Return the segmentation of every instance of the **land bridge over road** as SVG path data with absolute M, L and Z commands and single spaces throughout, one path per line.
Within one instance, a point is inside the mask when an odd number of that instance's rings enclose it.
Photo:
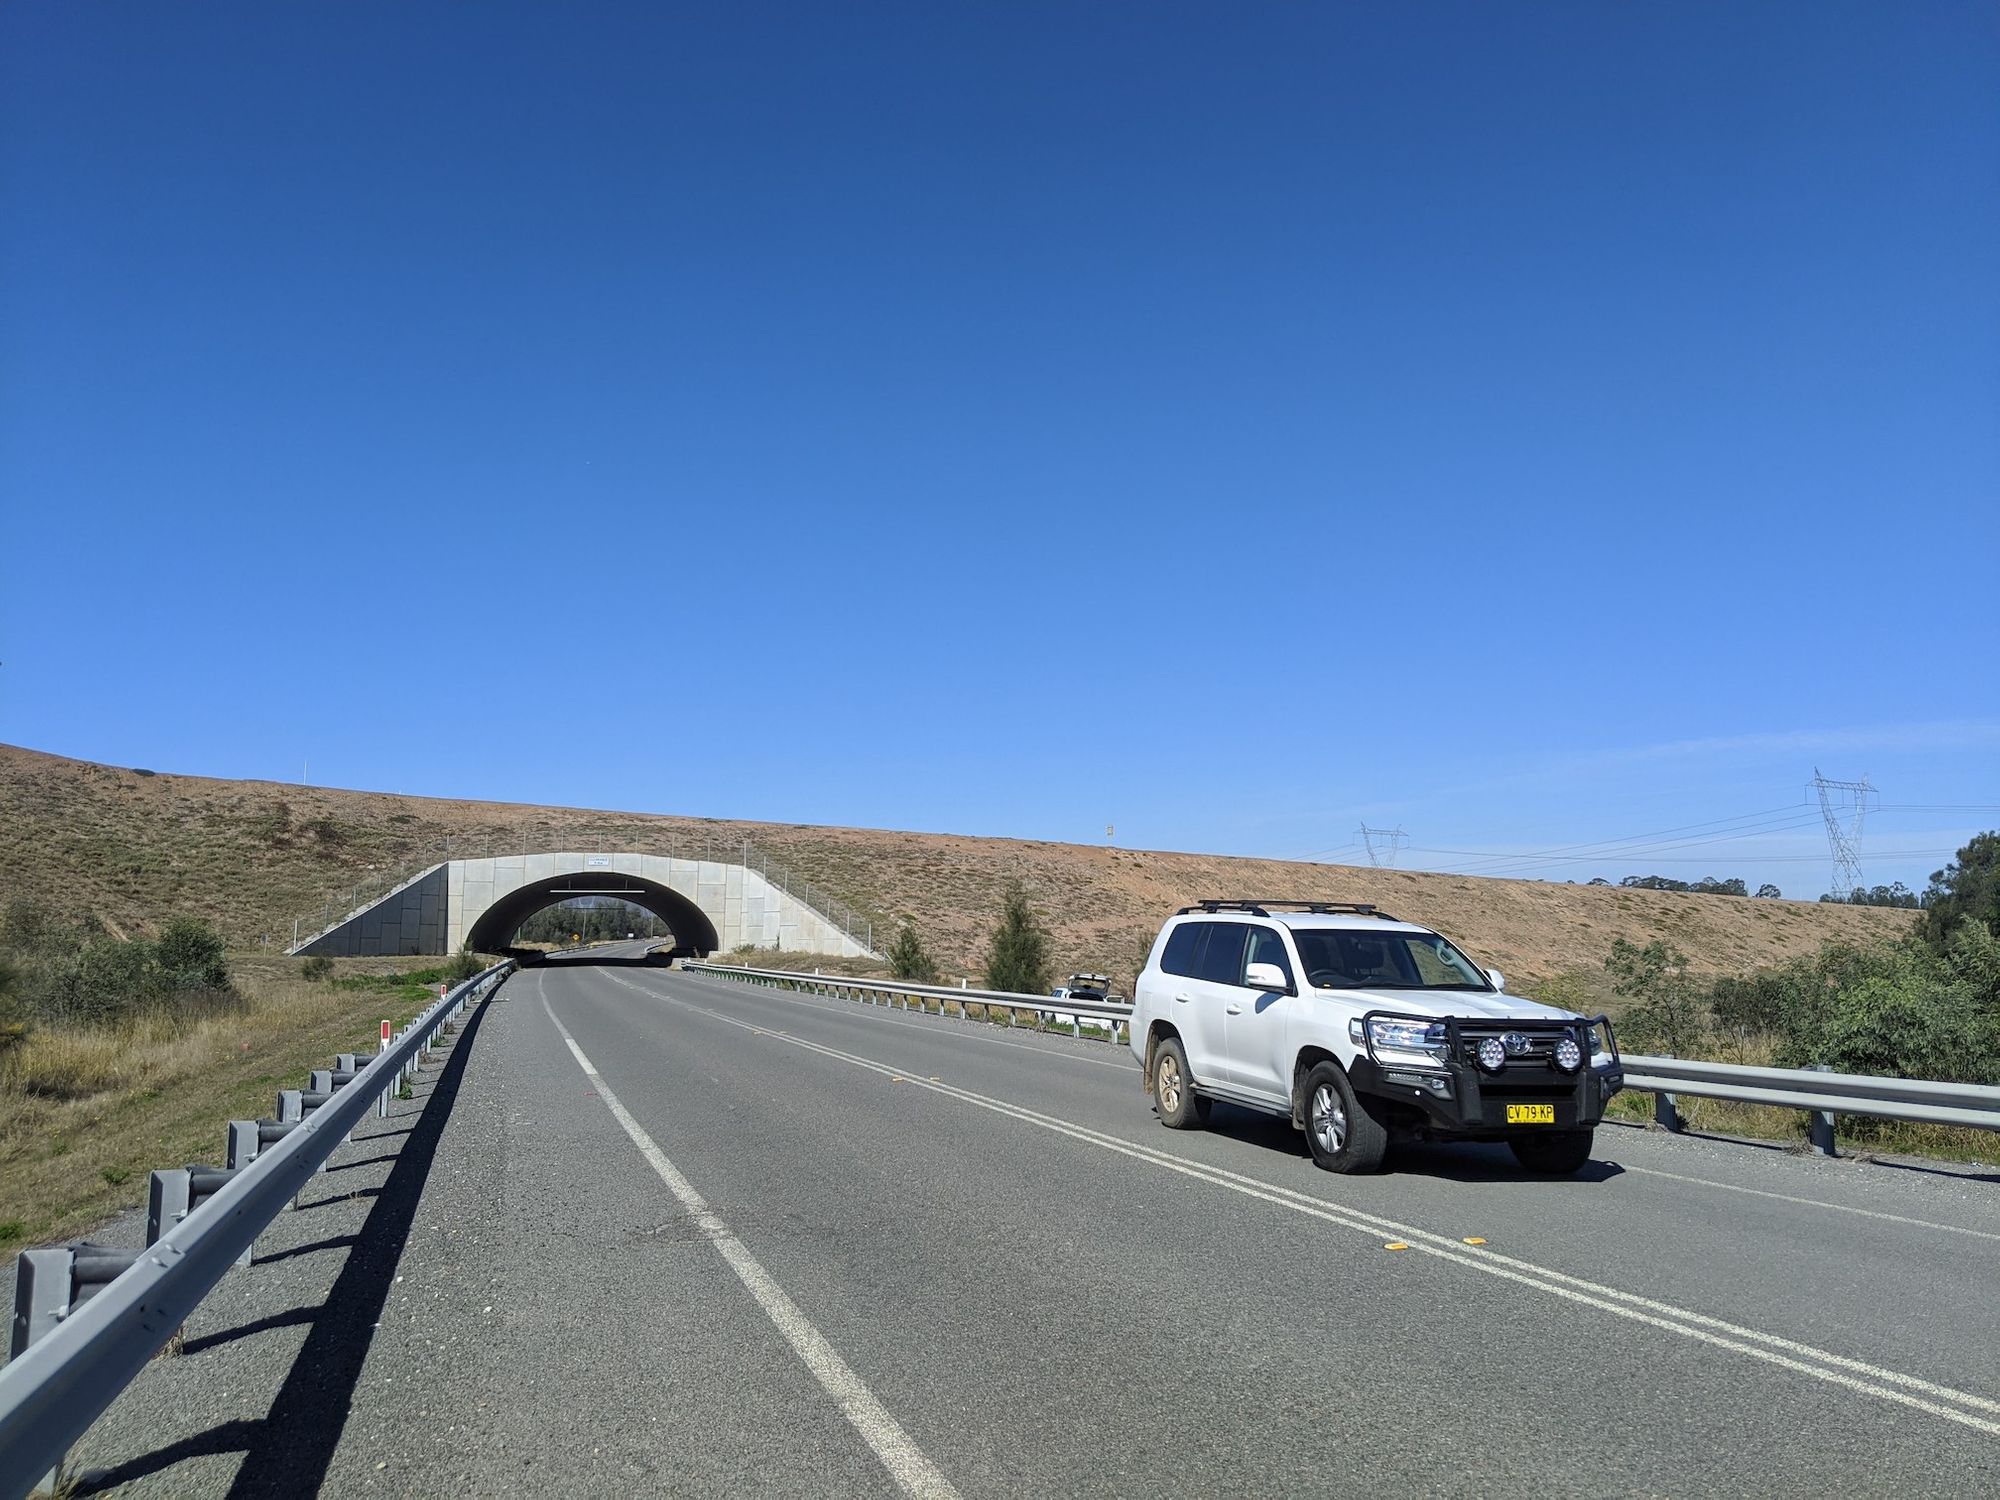
M 705 955 L 749 944 L 833 956 L 869 956 L 868 933 L 854 933 L 753 868 L 724 861 L 624 852 L 543 852 L 451 860 L 433 866 L 294 945 L 294 954 L 342 957 L 385 955 L 443 955 L 467 947 L 483 952 L 503 951 L 523 921 L 540 909 L 581 897 L 615 897 L 654 913 L 672 929 L 677 949 Z

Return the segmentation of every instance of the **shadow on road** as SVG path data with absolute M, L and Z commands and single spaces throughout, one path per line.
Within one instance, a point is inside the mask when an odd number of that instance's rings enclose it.
M 241 1450 L 246 1456 L 228 1493 L 234 1499 L 319 1493 L 352 1408 L 353 1396 L 403 1248 L 485 1012 L 483 1005 L 469 1015 L 382 1186 L 340 1274 L 319 1309 L 301 1309 L 189 1342 L 188 1353 L 292 1322 L 310 1321 L 311 1330 L 264 1418 L 254 1421 L 233 1420 L 120 1465 L 84 1475 L 75 1493 L 102 1493 L 194 1457 Z
M 1387 1172 L 1436 1177 L 1459 1182 L 1510 1181 L 1562 1181 L 1595 1183 L 1621 1176 L 1624 1169 L 1614 1162 L 1595 1158 L 1575 1173 L 1560 1176 L 1523 1170 L 1505 1145 L 1468 1142 L 1397 1142 L 1391 1146 L 1385 1167 Z M 1212 1105 L 1207 1127 L 1210 1132 L 1294 1158 L 1310 1158 L 1304 1135 L 1274 1116 L 1218 1102 Z

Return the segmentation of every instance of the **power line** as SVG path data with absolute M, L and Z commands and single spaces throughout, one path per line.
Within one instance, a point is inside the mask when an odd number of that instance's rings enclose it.
M 1419 849 L 1412 852 L 1479 855 L 1472 864 L 1450 868 L 1442 873 L 1493 874 L 1501 871 L 1648 858 L 1665 851 L 1703 847 L 1748 838 L 1764 837 L 1816 826 L 1818 817 L 1792 815 L 1751 824 L 1726 832 L 1692 838 L 1572 846 L 1580 852 L 1563 850 L 1525 851 L 1508 855 L 1495 855 L 1488 851 Z
M 1496 854 L 1491 851 L 1461 851 L 1443 850 L 1429 851 L 1470 855 L 1476 863 L 1509 864 L 1524 860 L 1550 858 L 1557 855 L 1575 853 L 1584 858 L 1600 855 L 1610 857 L 1620 852 L 1621 847 L 1701 829 L 1714 829 L 1784 814 L 1794 816 L 1808 804 L 1797 803 L 1758 812 L 1699 822 L 1633 835 L 1537 850 L 1528 850 L 1507 854 Z

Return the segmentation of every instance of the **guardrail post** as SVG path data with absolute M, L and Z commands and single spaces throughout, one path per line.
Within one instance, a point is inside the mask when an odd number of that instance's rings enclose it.
M 248 1120 L 231 1120 L 228 1125 L 226 1166 L 233 1170 L 244 1168 L 254 1161 L 259 1151 L 259 1131 L 257 1122 Z
M 70 1304 L 74 1252 L 69 1246 L 22 1251 L 17 1260 L 16 1291 L 10 1345 L 10 1358 L 17 1358 L 26 1348 L 48 1334 L 67 1316 Z
M 69 1246 L 44 1249 L 22 1251 L 17 1260 L 16 1288 L 9 1358 L 18 1358 L 29 1346 L 54 1330 L 68 1313 L 71 1300 L 74 1253 Z M 56 1493 L 61 1478 L 62 1462 L 59 1458 L 56 1466 L 37 1484 L 36 1493 Z
M 145 1244 L 149 1247 L 156 1243 L 161 1235 L 185 1218 L 191 1207 L 191 1174 L 187 1169 L 154 1170 L 149 1177 L 148 1216 Z
M 1810 1111 L 1809 1116 L 1809 1142 L 1812 1150 L 1826 1157 L 1838 1156 L 1836 1141 L 1836 1116 L 1830 1111 Z M 1811 1070 L 1818 1072 L 1832 1072 L 1830 1065 L 1816 1063 L 1811 1065 Z
M 278 1095 L 277 1120 L 282 1123 L 302 1120 L 304 1116 L 302 1091 L 296 1090 L 281 1090 Z
M 1669 1133 L 1683 1133 L 1684 1121 L 1678 1107 L 1678 1100 L 1674 1094 L 1664 1091 L 1656 1091 L 1654 1097 L 1654 1123 L 1661 1129 Z M 1662 1055 L 1670 1059 L 1676 1055 L 1668 1053 Z

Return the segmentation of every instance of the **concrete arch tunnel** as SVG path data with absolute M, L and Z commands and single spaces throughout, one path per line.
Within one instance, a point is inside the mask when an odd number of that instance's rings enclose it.
M 706 957 L 722 945 L 714 922 L 693 900 L 657 883 L 634 876 L 593 874 L 589 876 L 559 875 L 524 885 L 495 900 L 472 924 L 466 940 L 474 952 L 499 953 L 507 948 L 523 923 L 537 912 L 579 897 L 615 898 L 643 908 L 666 923 L 673 933 L 674 952 Z
M 877 957 L 861 938 L 810 905 L 741 864 L 634 853 L 551 852 L 456 860 L 436 865 L 297 944 L 294 954 L 335 956 L 444 955 L 468 946 L 478 952 L 501 952 L 529 914 L 578 895 L 629 900 L 659 916 L 674 931 L 676 951 L 705 955 L 747 945 L 834 956 Z

